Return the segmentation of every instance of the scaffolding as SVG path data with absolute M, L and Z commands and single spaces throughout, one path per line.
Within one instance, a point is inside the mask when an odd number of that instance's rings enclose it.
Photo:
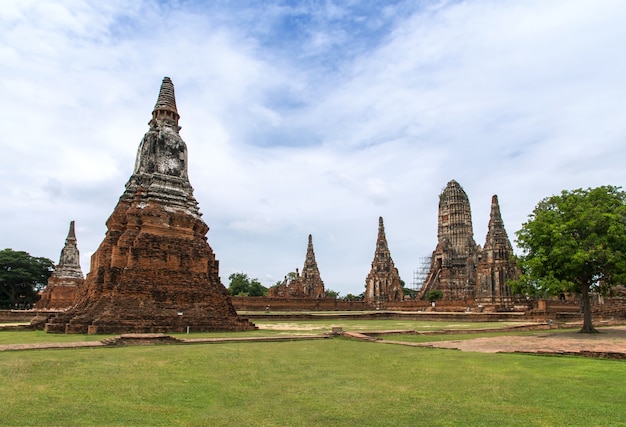
M 427 277 L 430 270 L 432 256 L 424 256 L 419 258 L 419 265 L 413 272 L 413 281 L 411 285 L 411 289 L 415 291 L 420 291 Z

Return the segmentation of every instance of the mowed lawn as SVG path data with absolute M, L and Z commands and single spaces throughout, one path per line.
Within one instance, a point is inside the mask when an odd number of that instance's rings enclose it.
M 320 340 L 280 342 L 211 344 L 17 351 L 0 352 L 0 395 L 2 402 L 0 425 L 127 426 L 397 426 L 436 425 L 603 426 L 626 425 L 626 408 L 623 397 L 626 393 L 626 363 L 620 361 L 510 354 L 486 354 L 437 349 L 387 345 L 336 338 Z

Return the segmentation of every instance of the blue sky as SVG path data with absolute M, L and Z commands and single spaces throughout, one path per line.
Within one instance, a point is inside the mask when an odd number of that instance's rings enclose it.
M 241 271 L 269 286 L 304 263 L 308 233 L 312 234 L 319 268 L 326 286 L 343 294 L 361 292 L 373 258 L 379 215 L 384 217 L 390 251 L 404 281 L 410 284 L 421 257 L 430 255 L 436 244 L 438 194 L 450 179 L 456 179 L 468 193 L 472 207 L 475 241 L 484 244 L 492 194 L 499 196 L 503 218 L 511 240 L 539 200 L 564 189 L 625 184 L 626 134 L 626 59 L 622 45 L 626 37 L 626 3 L 621 1 L 541 0 L 407 1 L 265 1 L 261 2 L 45 1 L 5 1 L 0 11 L 0 115 L 4 118 L 0 142 L 0 245 L 57 260 L 71 220 L 75 220 L 83 271 L 89 271 L 89 257 L 105 236 L 105 223 L 131 174 L 138 145 L 145 131 L 163 76 L 170 76 L 175 84 L 182 136 L 189 149 L 189 177 L 209 230 L 208 240 L 220 261 L 222 281 L 227 284 L 229 274 Z

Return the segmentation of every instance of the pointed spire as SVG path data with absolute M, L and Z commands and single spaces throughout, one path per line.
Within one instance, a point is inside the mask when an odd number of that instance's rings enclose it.
M 177 110 L 173 83 L 169 77 L 164 77 L 160 89 L 157 101 L 152 114 L 152 118 L 149 124 L 152 127 L 163 124 L 175 128 L 176 131 L 179 131 L 178 121 L 180 117 Z
M 317 267 L 318 268 L 316 263 L 314 250 L 312 240 L 312 236 L 313 235 L 309 234 L 308 239 L 308 243 L 307 250 L 304 267 L 303 268 L 303 272 L 309 270 L 317 270 Z
M 374 258 L 371 264 L 371 269 L 366 279 L 366 292 L 365 299 L 368 303 L 377 302 L 395 301 L 402 300 L 403 296 L 403 292 L 401 286 L 401 282 L 398 271 L 391 257 L 386 238 L 382 215 L 379 219 L 378 234 Z
M 497 195 L 493 195 L 492 197 L 490 219 L 488 225 L 488 230 L 484 247 L 485 249 L 494 248 L 498 246 L 511 252 L 512 247 L 508 238 L 501 215 L 499 203 Z
M 492 195 L 491 209 L 489 225 L 489 229 L 490 229 L 500 224 L 503 228 L 503 223 L 502 219 L 497 195 Z
M 66 239 L 66 243 L 68 240 L 72 240 L 76 241 L 75 228 L 75 222 L 73 219 L 70 223 L 70 229 L 69 227 L 68 235 Z
M 321 277 L 315 257 L 311 234 L 309 233 L 307 251 L 305 261 L 302 271 L 303 282 L 302 280 L 304 293 L 308 296 L 314 298 L 325 298 L 325 291 L 324 284 Z
M 80 254 L 77 245 L 77 241 L 75 233 L 75 221 L 71 221 L 67 237 L 63 249 L 62 249 L 59 261 L 53 273 L 53 276 L 67 278 L 78 278 L 82 279 L 84 277 L 80 265 Z
M 380 216 L 379 219 L 378 235 L 377 242 L 377 251 L 382 250 L 387 250 L 387 244 L 384 225 L 382 216 Z

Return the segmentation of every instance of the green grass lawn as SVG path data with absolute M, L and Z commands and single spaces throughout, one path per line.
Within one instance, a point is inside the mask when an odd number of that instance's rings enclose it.
M 165 426 L 313 426 L 518 425 L 523 426 L 626 425 L 626 412 L 621 398 L 626 392 L 626 365 L 623 361 L 508 354 L 484 354 L 451 350 L 384 345 L 335 338 L 315 341 L 177 345 L 0 352 L 0 395 L 2 402 L 0 425 L 124 426 L 128 425 Z M 290 334 L 322 334 L 337 326 L 352 331 L 398 330 L 441 331 L 452 329 L 483 329 L 515 325 L 511 322 L 458 323 L 399 320 L 314 319 L 287 321 L 259 318 L 254 320 L 262 329 L 240 333 L 175 334 L 182 338 L 245 336 L 266 336 Z M 100 340 L 106 336 L 49 334 L 39 331 L 0 331 L 0 344 Z M 468 334 L 394 335 L 382 338 L 406 341 L 431 341 L 443 339 L 465 339 L 506 334 L 512 332 L 473 332 Z M 523 336 L 537 332 L 514 332 Z
M 385 345 L 335 338 L 326 340 L 265 343 L 234 343 L 214 345 L 177 345 L 0 352 L 0 395 L 2 399 L 1 425 L 125 426 L 130 425 L 163 426 L 337 426 L 502 425 L 536 426 L 573 425 L 626 425 L 623 397 L 626 392 L 626 363 L 620 361 L 508 354 L 485 354 L 448 350 Z

